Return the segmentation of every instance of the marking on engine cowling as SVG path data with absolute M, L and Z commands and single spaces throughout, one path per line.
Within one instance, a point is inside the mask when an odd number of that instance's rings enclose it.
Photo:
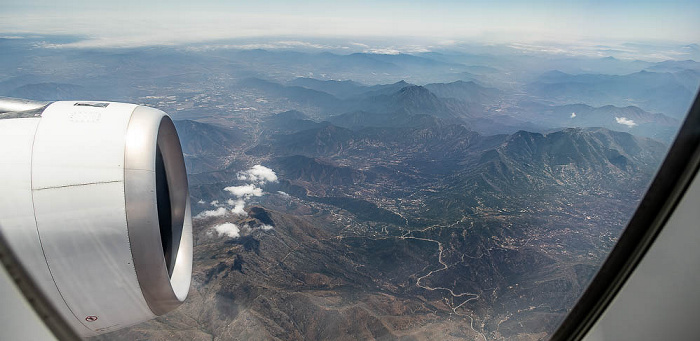
M 99 102 L 78 102 L 74 103 L 74 106 L 93 107 L 101 108 L 105 108 L 111 103 Z
M 88 316 L 84 319 L 88 322 L 93 322 L 98 320 L 98 317 L 93 315 L 89 316 Z
M 36 191 L 52 189 L 55 189 L 73 187 L 86 186 L 97 185 L 102 184 L 117 183 L 123 182 L 123 180 L 113 180 L 111 181 L 106 181 L 96 182 L 77 184 L 66 185 L 54 186 L 35 188 L 31 190 Z

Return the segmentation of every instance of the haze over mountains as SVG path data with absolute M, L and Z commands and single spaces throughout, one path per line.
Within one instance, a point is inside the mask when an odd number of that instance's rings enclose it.
M 74 99 L 115 100 L 148 104 L 174 116 L 187 164 L 195 221 L 195 270 L 190 297 L 183 307 L 156 320 L 102 337 L 106 339 L 200 340 L 223 339 L 405 339 L 409 340 L 456 339 L 539 340 L 549 336 L 578 297 L 615 242 L 663 158 L 700 84 L 696 61 L 651 61 L 546 55 L 511 49 L 484 49 L 492 53 L 444 51 L 407 54 L 340 53 L 336 51 L 206 49 L 196 46 L 119 49 L 54 49 L 37 46 L 35 38 L 0 40 L 0 95 L 43 100 Z M 251 182 L 245 172 L 258 164 L 273 173 L 275 181 Z
M 572 75 L 554 71 L 544 74 L 528 86 L 528 91 L 538 96 L 546 96 L 552 101 L 568 103 L 583 103 L 598 106 L 608 104 L 627 106 L 636 105 L 655 112 L 663 112 L 675 118 L 683 117 L 687 110 L 687 98 L 691 98 L 696 94 L 698 79 L 700 71 L 691 69 L 685 69 L 673 72 L 658 72 L 642 71 L 621 76 L 588 74 Z M 665 70 L 657 65 L 657 70 Z

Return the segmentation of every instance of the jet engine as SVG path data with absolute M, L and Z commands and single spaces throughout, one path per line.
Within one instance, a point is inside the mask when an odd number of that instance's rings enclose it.
M 177 132 L 169 116 L 162 111 L 139 105 L 110 102 L 67 101 L 46 103 L 0 98 L 0 235 L 31 279 L 67 323 L 81 336 L 91 336 L 112 331 L 154 318 L 179 306 L 187 298 L 192 272 L 192 230 L 188 187 L 184 160 Z

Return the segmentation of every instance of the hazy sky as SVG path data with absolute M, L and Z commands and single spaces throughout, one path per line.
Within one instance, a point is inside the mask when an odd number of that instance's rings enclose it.
M 336 37 L 348 38 L 407 37 L 437 41 L 464 40 L 494 42 L 568 41 L 573 40 L 604 41 L 642 41 L 665 40 L 686 43 L 700 43 L 700 0 L 647 1 L 643 0 L 573 1 L 568 0 L 550 1 L 413 1 L 409 0 L 369 1 L 231 1 L 215 0 L 183 1 L 118 0 L 106 2 L 83 0 L 50 1 L 0 0 L 0 34 L 7 35 L 26 33 L 51 34 L 76 34 L 91 38 L 83 45 L 102 45 L 133 46 L 155 44 L 172 44 L 243 37 L 274 36 Z

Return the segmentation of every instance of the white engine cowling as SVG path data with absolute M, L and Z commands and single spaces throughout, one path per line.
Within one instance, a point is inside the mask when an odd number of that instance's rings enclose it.
M 66 321 L 82 336 L 91 336 L 115 330 L 151 319 L 175 308 L 185 300 L 189 289 L 192 266 L 192 230 L 186 172 L 179 140 L 171 119 L 162 111 L 137 105 L 120 103 L 63 101 L 53 103 L 32 117 L 0 119 L 0 232 L 31 277 Z

